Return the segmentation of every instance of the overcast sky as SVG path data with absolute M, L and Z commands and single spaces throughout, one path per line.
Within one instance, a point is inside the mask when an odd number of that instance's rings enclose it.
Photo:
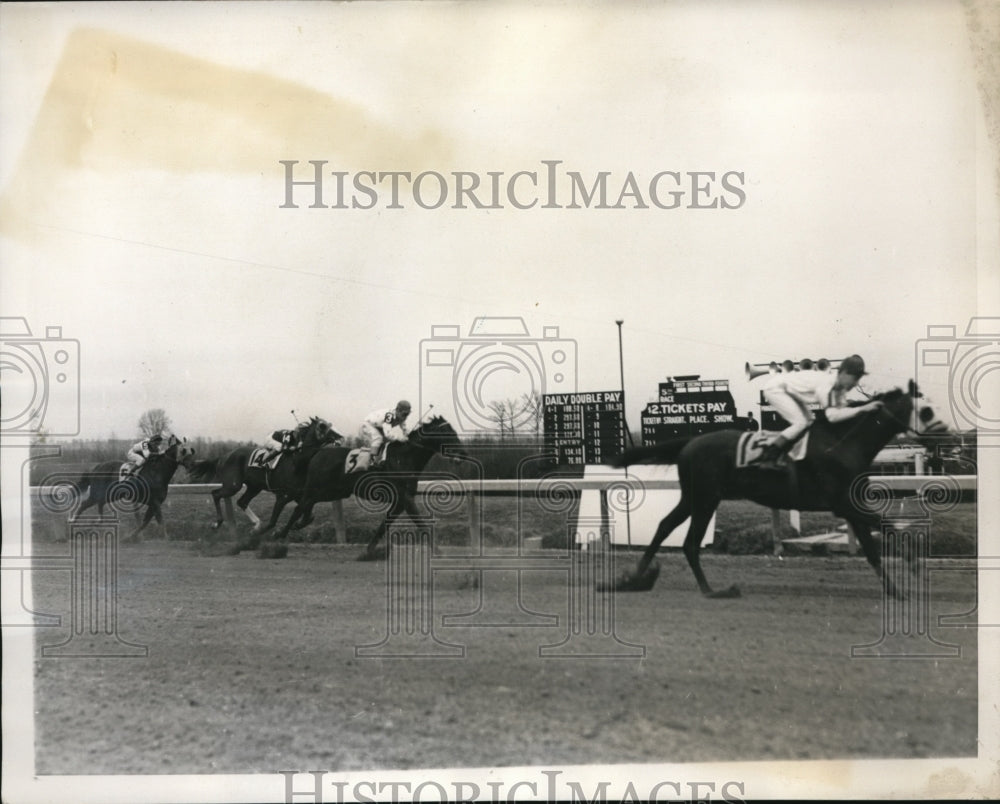
M 533 387 L 522 354 L 538 359 L 537 390 L 606 390 L 619 388 L 617 319 L 623 319 L 624 371 L 630 426 L 670 373 L 729 379 L 742 414 L 756 399 L 743 377 L 743 362 L 863 354 L 871 372 L 869 388 L 900 385 L 915 375 L 947 416 L 948 370 L 915 368 L 915 351 L 929 324 L 955 324 L 962 336 L 970 317 L 997 311 L 995 175 L 962 5 L 948 3 L 676 4 L 593 8 L 392 4 L 126 5 L 3 6 L 0 34 L 2 314 L 25 317 L 37 337 L 53 324 L 79 343 L 82 436 L 133 435 L 142 410 L 162 406 L 181 435 L 255 439 L 303 414 L 320 414 L 352 434 L 365 413 L 404 397 L 454 418 L 452 379 L 490 399 L 516 397 Z M 385 182 L 372 209 L 312 209 L 312 188 L 295 187 L 296 209 L 285 208 L 284 160 L 299 160 L 297 179 L 310 177 L 309 160 L 325 160 L 324 202 L 335 204 L 332 171 L 345 173 L 347 205 L 371 196 L 350 190 L 358 171 L 434 171 L 451 183 L 448 200 L 437 209 L 422 209 L 406 184 L 393 210 Z M 472 357 L 471 326 L 477 317 L 522 318 L 536 345 Z M 611 207 L 633 174 L 638 193 L 624 196 L 621 209 L 571 208 L 569 170 L 589 185 L 605 170 Z M 467 171 L 483 181 L 478 196 L 489 204 L 489 172 L 500 173 L 500 209 L 454 209 L 454 171 Z M 522 175 L 513 199 L 537 205 L 515 209 L 506 184 L 520 170 L 545 175 L 543 160 L 559 160 L 558 210 Z M 681 174 L 680 189 L 661 177 L 660 190 L 685 189 L 678 209 L 659 209 L 650 198 L 649 181 L 665 171 Z M 456 353 L 455 366 L 428 365 L 428 349 Z M 715 173 L 702 196 L 691 192 L 691 172 Z M 421 187 L 431 207 L 439 187 L 433 175 Z M 436 327 L 451 325 L 460 333 L 428 342 Z

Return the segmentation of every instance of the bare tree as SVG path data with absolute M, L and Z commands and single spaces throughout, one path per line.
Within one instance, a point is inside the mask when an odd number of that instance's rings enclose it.
M 525 423 L 533 428 L 535 436 L 539 435 L 541 431 L 544 413 L 544 409 L 542 397 L 537 390 L 533 390 L 529 393 L 523 394 L 521 400 L 521 409 L 525 416 Z
M 169 430 L 171 423 L 170 418 L 163 409 L 158 408 L 145 411 L 140 417 L 138 424 L 139 433 L 141 437 L 147 438 L 156 434 L 161 434 Z
M 497 423 L 500 439 L 503 439 L 511 423 L 508 416 L 507 405 L 506 401 L 496 400 L 488 403 L 488 407 L 492 414 L 491 420 Z

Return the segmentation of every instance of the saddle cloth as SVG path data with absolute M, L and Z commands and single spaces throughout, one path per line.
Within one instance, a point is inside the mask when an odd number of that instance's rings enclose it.
M 120 467 L 118 477 L 119 482 L 124 481 L 132 472 L 133 465 L 129 462 L 124 462 Z
M 370 468 L 371 460 L 371 454 L 366 448 L 355 448 L 350 451 L 345 459 L 344 474 L 358 473 L 366 471 Z
M 752 465 L 759 461 L 763 449 L 777 438 L 780 432 L 768 431 L 758 431 L 742 433 L 737 445 L 735 464 L 737 468 L 744 468 Z M 797 462 L 806 456 L 809 432 L 808 430 L 795 443 L 787 453 L 787 458 Z
M 278 453 L 269 461 L 263 460 L 269 451 L 267 447 L 258 447 L 253 450 L 248 462 L 248 467 L 272 470 L 275 469 L 281 457 L 282 453 Z

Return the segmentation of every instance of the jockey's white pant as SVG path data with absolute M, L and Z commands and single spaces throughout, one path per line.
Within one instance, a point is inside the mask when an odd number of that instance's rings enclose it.
M 377 457 L 384 443 L 385 439 L 383 433 L 365 421 L 361 428 L 361 434 L 368 449 L 373 457 Z
M 813 414 L 801 400 L 779 387 L 764 390 L 765 400 L 790 424 L 780 434 L 790 441 L 796 441 L 808 428 L 814 420 Z M 802 459 L 805 447 L 804 441 L 797 441 L 790 451 L 790 456 L 794 460 Z
M 130 451 L 127 455 L 127 461 L 133 465 L 131 471 L 134 473 L 143 465 L 146 459 L 144 456 L 139 453 L 133 452 Z

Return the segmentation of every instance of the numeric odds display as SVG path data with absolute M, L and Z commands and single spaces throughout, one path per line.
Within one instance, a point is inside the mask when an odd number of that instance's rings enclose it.
M 625 430 L 625 415 L 621 391 L 599 392 L 564 394 L 547 394 L 543 396 L 544 413 L 543 418 L 544 433 L 547 447 L 556 451 L 558 464 L 600 465 L 624 452 Z

